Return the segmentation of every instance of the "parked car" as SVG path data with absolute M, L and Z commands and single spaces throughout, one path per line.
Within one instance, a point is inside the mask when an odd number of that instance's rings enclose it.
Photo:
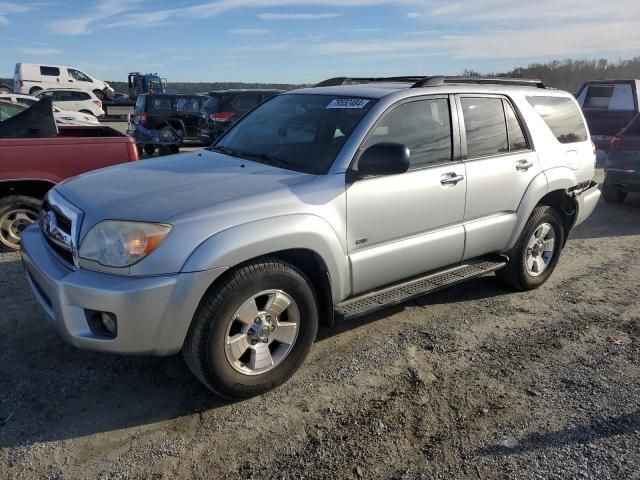
M 207 97 L 209 97 L 200 110 L 199 135 L 203 143 L 210 144 L 224 132 L 228 128 L 235 123 L 245 114 L 265 101 L 281 93 L 282 90 L 229 89 L 228 89 L 209 92 Z
M 603 185 L 603 198 L 608 202 L 623 203 L 630 192 L 640 192 L 640 114 L 638 114 L 626 127 L 613 138 L 605 167 L 605 179 Z
M 599 149 L 608 150 L 614 135 L 623 129 L 640 110 L 638 100 L 638 89 L 640 85 L 640 80 L 596 80 L 585 83 L 580 89 L 577 96 L 578 101 L 583 111 L 593 139 Z
M 111 97 L 114 91 L 107 82 L 96 79 L 76 68 L 60 65 L 48 65 L 19 63 L 15 65 L 14 76 L 14 93 L 34 95 L 38 91 L 49 89 L 56 89 L 69 87 L 91 93 L 100 100 Z
M 53 186 L 70 177 L 99 168 L 137 160 L 138 156 L 133 141 L 127 136 L 106 126 L 57 126 L 51 114 L 52 109 L 51 100 L 45 99 L 25 110 L 23 105 L 0 100 L 0 150 L 2 154 L 0 158 L 0 247 L 11 250 L 19 249 L 22 231 L 32 222 L 37 220 L 42 199 Z M 7 109 L 15 109 L 10 116 L 3 116 Z M 113 185 L 105 187 L 109 189 L 118 189 Z
M 93 93 L 89 92 L 72 89 L 51 89 L 47 90 L 38 91 L 34 96 L 39 99 L 46 98 L 52 98 L 54 105 L 62 109 L 69 111 L 74 111 L 93 115 L 97 117 L 103 116 L 102 103 Z
M 99 124 L 98 119 L 92 114 L 83 113 L 71 111 L 62 110 L 54 105 L 53 108 L 53 114 L 57 124 L 62 125 L 94 125 Z M 5 100 L 24 105 L 25 107 L 29 107 L 39 100 L 38 98 L 28 95 L 14 94 L 0 94 L 0 100 Z
M 192 372 L 211 390 L 229 398 L 260 394 L 286 381 L 302 363 L 313 343 L 319 322 L 331 324 L 339 317 L 353 318 L 495 270 L 502 280 L 518 290 L 531 290 L 544 284 L 556 267 L 570 230 L 589 217 L 601 195 L 594 180 L 595 152 L 577 102 L 571 94 L 522 80 L 430 77 L 406 79 L 332 79 L 317 86 L 281 94 L 247 114 L 208 149 L 107 169 L 72 179 L 52 189 L 44 203 L 42 222 L 23 232 L 23 259 L 33 292 L 64 339 L 78 347 L 115 353 L 168 355 L 181 351 Z M 63 256 L 48 248 L 53 241 Z
M 183 140 L 199 140 L 198 130 L 200 110 L 207 98 L 201 95 L 189 94 L 142 94 L 137 97 L 133 119 L 134 129 L 137 124 L 141 125 L 147 130 L 156 130 L 173 134 L 177 130 Z

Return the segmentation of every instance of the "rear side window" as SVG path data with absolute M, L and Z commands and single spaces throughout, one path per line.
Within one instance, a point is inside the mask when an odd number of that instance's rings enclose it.
M 365 141 L 364 148 L 378 143 L 387 142 L 400 143 L 406 145 L 411 152 L 410 161 L 410 168 L 418 168 L 450 161 L 452 157 L 452 139 L 449 103 L 447 99 L 431 99 L 410 102 L 400 105 L 389 112 L 376 127 L 371 136 Z
M 464 118 L 467 143 L 467 158 L 473 158 L 503 154 L 509 152 L 509 146 L 502 99 L 498 98 L 482 98 L 462 97 L 461 101 Z
M 261 99 L 261 95 L 240 95 L 235 98 L 232 102 L 233 107 L 241 111 L 247 111 L 252 109 L 260 103 Z
M 586 141 L 588 137 L 587 130 L 579 110 L 577 106 L 571 98 L 543 96 L 527 97 L 527 99 L 549 127 L 560 143 L 566 144 Z
M 579 102 L 583 108 L 588 109 L 611 110 L 635 110 L 632 88 L 631 84 L 594 84 L 586 87 L 580 94 L 578 98 Z
M 509 145 L 509 151 L 512 152 L 524 151 L 529 149 L 525 134 L 512 106 L 506 101 L 503 101 L 507 126 Z
M 198 113 L 200 109 L 201 104 L 199 99 L 195 98 L 190 98 L 187 97 L 183 98 L 178 98 L 176 101 L 176 111 L 180 112 L 191 113 Z
M 91 97 L 88 93 L 84 92 L 73 92 L 74 98 L 77 100 L 89 100 L 92 98 Z
M 171 100 L 170 98 L 162 97 L 154 97 L 152 103 L 152 105 L 153 109 L 158 110 L 170 110 L 172 109 Z
M 41 75 L 46 76 L 60 76 L 60 71 L 58 67 L 57 67 L 40 66 L 40 71 Z

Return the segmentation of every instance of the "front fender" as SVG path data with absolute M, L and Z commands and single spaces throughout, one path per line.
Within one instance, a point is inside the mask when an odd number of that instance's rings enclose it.
M 305 249 L 313 251 L 322 258 L 330 275 L 333 301 L 337 302 L 345 298 L 349 292 L 349 270 L 347 256 L 335 230 L 323 219 L 317 216 L 306 214 L 298 214 L 277 217 L 246 223 L 217 233 L 200 244 L 187 260 L 181 272 L 194 272 L 223 267 L 230 268 L 254 258 L 285 250 L 296 249 Z

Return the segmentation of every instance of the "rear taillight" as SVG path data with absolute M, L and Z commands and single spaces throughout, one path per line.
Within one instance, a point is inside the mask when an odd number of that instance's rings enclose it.
M 621 137 L 617 135 L 615 136 L 614 136 L 611 142 L 611 148 L 616 148 L 620 147 L 621 143 Z
M 93 101 L 93 102 L 97 107 L 101 109 L 102 107 L 102 103 L 100 101 L 96 100 Z
M 142 112 L 139 116 L 139 122 L 144 125 L 145 124 L 146 124 L 148 120 L 148 116 L 146 112 Z
M 220 112 L 218 113 L 214 113 L 209 115 L 209 119 L 213 121 L 221 122 L 225 122 L 230 120 L 230 119 L 234 117 L 234 113 L 226 112 Z
M 138 152 L 135 143 L 132 141 L 128 142 L 127 143 L 127 151 L 129 159 L 129 161 L 135 161 L 139 159 Z
M 593 140 L 591 141 L 592 145 L 592 150 L 594 155 L 598 154 L 597 153 L 597 146 L 596 144 Z
M 19 86 L 21 89 L 24 85 L 24 81 L 23 80 L 19 80 Z

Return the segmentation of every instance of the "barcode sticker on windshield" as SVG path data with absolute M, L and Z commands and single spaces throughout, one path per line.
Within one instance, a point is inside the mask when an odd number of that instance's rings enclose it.
M 353 99 L 343 98 L 341 99 L 334 99 L 327 105 L 326 109 L 363 109 L 370 101 L 366 99 Z

